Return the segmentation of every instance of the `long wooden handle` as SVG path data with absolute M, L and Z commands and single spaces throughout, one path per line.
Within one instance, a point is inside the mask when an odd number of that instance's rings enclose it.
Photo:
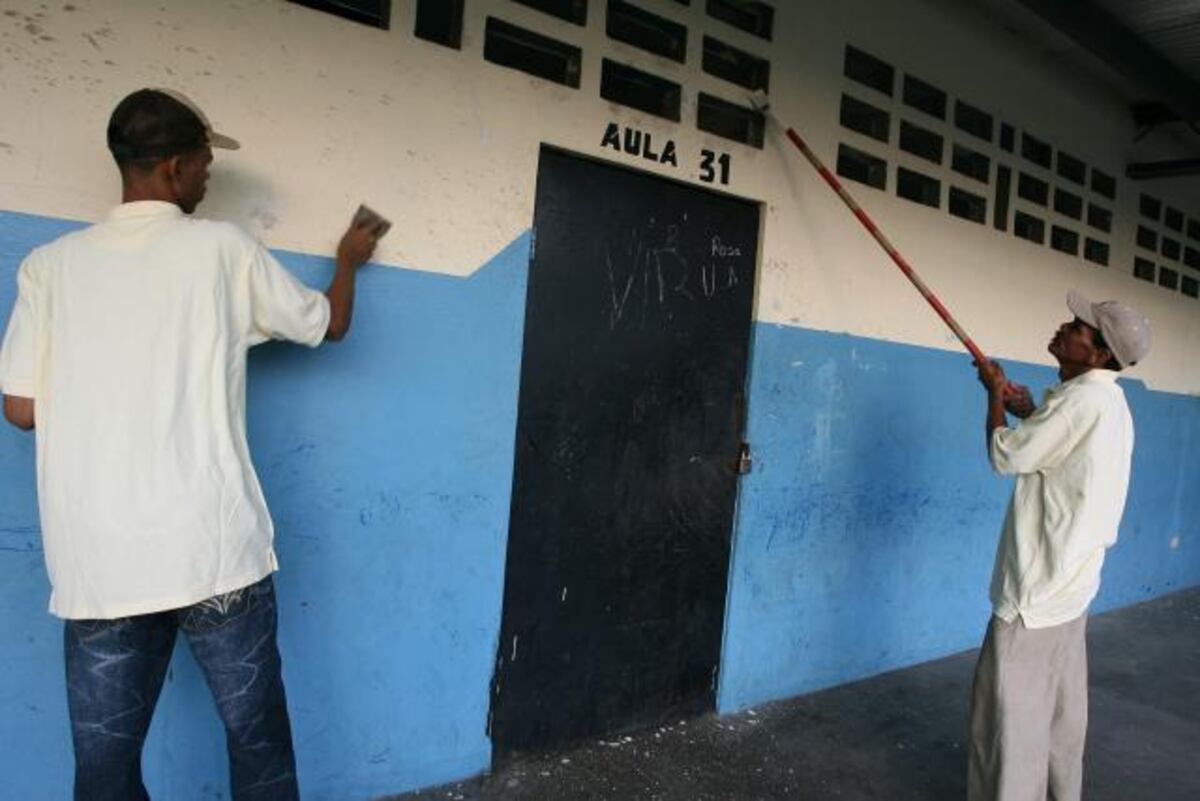
M 888 254 L 894 262 L 954 333 L 979 364 L 983 364 L 987 358 L 939 299 L 888 239 L 870 217 L 849 194 L 835 175 L 831 173 L 795 130 L 789 127 L 786 131 L 787 138 L 796 146 L 849 209 Z

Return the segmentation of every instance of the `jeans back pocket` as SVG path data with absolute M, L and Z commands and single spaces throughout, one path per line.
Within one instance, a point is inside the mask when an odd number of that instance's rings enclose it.
M 224 626 L 241 618 L 261 603 L 268 600 L 272 593 L 273 587 L 269 576 L 257 583 L 203 600 L 186 608 L 182 616 L 181 627 L 196 632 L 210 631 Z

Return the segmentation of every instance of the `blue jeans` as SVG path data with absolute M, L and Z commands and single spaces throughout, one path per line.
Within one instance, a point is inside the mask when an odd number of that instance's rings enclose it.
M 249 586 L 181 609 L 111 620 L 69 620 L 65 626 L 65 655 L 69 706 L 76 763 L 74 794 L 76 801 L 149 801 L 142 779 L 140 757 L 172 653 L 177 631 L 182 630 L 213 694 L 226 731 L 233 801 L 293 801 L 299 797 L 290 727 L 276 641 L 277 613 L 271 577 Z

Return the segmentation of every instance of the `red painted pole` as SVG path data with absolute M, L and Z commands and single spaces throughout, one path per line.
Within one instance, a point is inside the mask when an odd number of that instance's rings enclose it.
M 977 363 L 983 364 L 986 359 L 983 353 L 940 300 L 924 282 L 868 215 L 849 194 L 838 180 L 819 159 L 794 129 L 788 127 L 785 134 L 807 159 L 862 224 L 888 254 L 894 262 L 948 326 L 971 354 Z

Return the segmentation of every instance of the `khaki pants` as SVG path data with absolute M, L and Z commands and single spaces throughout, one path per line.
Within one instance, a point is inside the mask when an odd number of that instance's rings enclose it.
M 1086 614 L 1053 628 L 1027 629 L 1019 617 L 1011 623 L 992 617 L 976 666 L 971 708 L 968 801 L 1080 801 L 1083 757 L 1087 724 Z

